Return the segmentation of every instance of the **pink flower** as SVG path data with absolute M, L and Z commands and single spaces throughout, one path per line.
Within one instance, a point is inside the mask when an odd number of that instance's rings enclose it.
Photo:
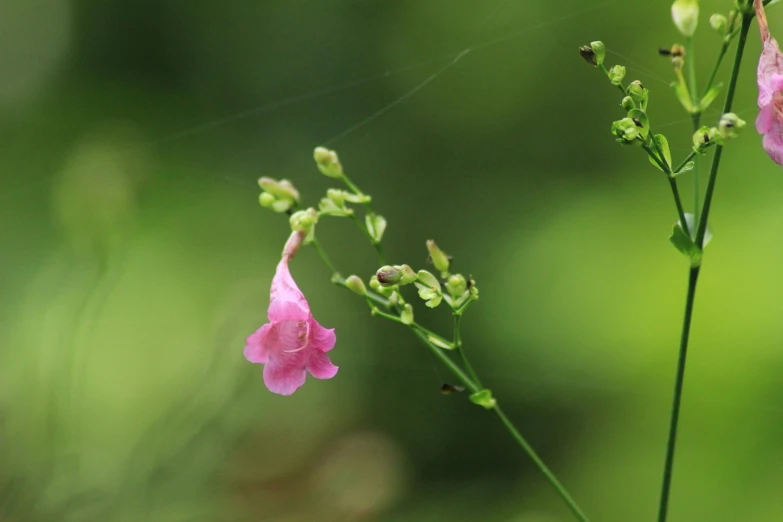
M 290 273 L 288 263 L 300 246 L 305 236 L 305 232 L 294 232 L 288 239 L 271 285 L 268 322 L 247 338 L 244 353 L 245 358 L 252 363 L 264 364 L 263 375 L 265 385 L 271 392 L 289 396 L 305 383 L 307 370 L 316 379 L 329 379 L 336 375 L 338 367 L 332 364 L 326 353 L 334 347 L 336 340 L 334 330 L 324 328 L 314 319 L 306 299 L 297 286 Z
M 758 103 L 761 110 L 756 122 L 757 131 L 764 135 L 763 142 L 763 147 L 772 160 L 779 165 L 783 165 L 783 55 L 776 41 L 769 32 L 762 0 L 755 0 L 755 8 L 763 44 L 763 48 L 759 62 L 757 73 L 757 78 L 759 90 Z

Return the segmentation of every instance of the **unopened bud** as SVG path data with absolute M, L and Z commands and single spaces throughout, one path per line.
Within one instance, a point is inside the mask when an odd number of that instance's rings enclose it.
M 400 285 L 406 285 L 412 283 L 416 281 L 418 277 L 415 271 L 407 264 L 404 264 L 398 267 L 401 271 L 401 278 L 399 282 Z
M 721 118 L 718 127 L 718 135 L 724 140 L 736 138 L 745 126 L 746 122 L 733 113 L 726 113 Z
M 442 251 L 433 240 L 427 240 L 426 245 L 430 255 L 433 264 L 438 271 L 443 272 L 448 272 L 450 264 L 450 257 Z
M 259 186 L 265 191 L 279 199 L 286 199 L 298 202 L 300 197 L 298 191 L 289 180 L 283 179 L 279 181 L 268 177 L 261 177 L 258 181 Z
M 271 193 L 265 191 L 260 194 L 259 198 L 259 202 L 261 206 L 267 208 L 271 208 L 277 200 Z
M 690 37 L 694 34 L 698 24 L 699 9 L 698 0 L 675 0 L 672 5 L 671 10 L 672 18 L 679 31 L 685 36 Z
M 314 158 L 320 172 L 329 177 L 336 178 L 341 178 L 344 176 L 342 167 L 337 154 L 335 151 L 322 147 L 317 147 L 314 151 Z
M 345 202 L 345 197 L 346 193 L 344 191 L 336 189 L 327 189 L 327 198 L 333 202 L 337 207 L 343 207 Z
M 615 65 L 608 71 L 608 75 L 610 82 L 614 85 L 621 85 L 624 78 L 626 74 L 626 70 L 624 66 L 620 65 Z
M 598 66 L 597 57 L 595 52 L 590 45 L 586 45 L 579 48 L 579 53 L 586 61 L 594 66 Z
M 712 136 L 713 132 L 707 126 L 703 126 L 694 133 L 693 138 L 694 150 L 698 153 L 705 153 L 708 147 L 713 144 Z
M 624 119 L 613 122 L 611 132 L 617 137 L 617 141 L 624 144 L 629 144 L 637 140 L 641 134 L 641 129 L 632 118 L 622 118 Z
M 449 277 L 445 285 L 446 289 L 452 297 L 456 299 L 464 294 L 467 290 L 467 282 L 464 276 L 460 274 L 454 274 Z
M 402 272 L 399 268 L 394 266 L 387 265 L 380 268 L 376 273 L 377 278 L 380 284 L 386 286 L 394 285 L 400 282 L 402 278 Z
M 400 317 L 401 322 L 406 325 L 411 325 L 414 320 L 414 315 L 412 306 L 408 303 L 406 303 L 403 308 Z
M 591 42 L 590 46 L 594 53 L 596 61 L 596 65 L 602 65 L 604 61 L 606 51 L 603 42 L 599 41 Z
M 711 16 L 709 20 L 711 27 L 722 36 L 726 34 L 728 26 L 728 22 L 727 17 L 721 14 L 716 13 Z
M 345 281 L 345 286 L 349 289 L 361 296 L 366 296 L 366 288 L 363 282 L 359 277 L 355 275 L 350 275 Z
M 312 231 L 318 219 L 318 213 L 313 208 L 309 208 L 306 210 L 300 210 L 291 215 L 289 221 L 293 231 L 302 231 L 308 233 Z
M 370 278 L 369 285 L 372 290 L 378 291 L 378 290 L 381 286 L 381 285 L 377 277 L 377 275 L 374 275 Z
M 648 95 L 647 89 L 643 87 L 642 83 L 637 80 L 630 83 L 628 87 L 628 94 L 632 97 L 635 102 L 639 103 L 646 102 Z
M 622 99 L 621 106 L 627 111 L 629 111 L 635 109 L 636 107 L 633 100 L 630 96 L 627 96 Z

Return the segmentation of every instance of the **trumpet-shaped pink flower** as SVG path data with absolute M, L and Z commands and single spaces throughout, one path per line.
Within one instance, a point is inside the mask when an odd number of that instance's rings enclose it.
M 314 319 L 307 301 L 290 274 L 288 263 L 300 246 L 305 236 L 304 232 L 293 232 L 287 242 L 271 286 L 268 322 L 247 338 L 244 353 L 245 358 L 252 363 L 264 364 L 263 375 L 265 385 L 271 392 L 289 396 L 305 383 L 306 372 L 319 379 L 329 379 L 336 375 L 338 367 L 332 364 L 326 353 L 334 347 L 336 340 L 334 330 L 324 328 Z
M 783 55 L 778 44 L 769 32 L 762 0 L 755 0 L 754 4 L 763 43 L 763 49 L 761 54 L 757 71 L 757 78 L 759 90 L 758 101 L 760 113 L 756 121 L 757 132 L 764 135 L 763 142 L 763 147 L 772 160 L 779 165 L 783 165 Z

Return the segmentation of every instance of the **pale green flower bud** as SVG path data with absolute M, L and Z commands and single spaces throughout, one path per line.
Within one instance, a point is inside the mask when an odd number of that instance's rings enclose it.
M 302 231 L 309 234 L 313 230 L 318 218 L 318 214 L 316 210 L 312 208 L 308 208 L 307 210 L 298 211 L 291 215 L 289 221 L 293 231 Z
M 673 20 L 679 31 L 685 36 L 690 37 L 694 34 L 698 24 L 699 8 L 698 0 L 675 0 L 672 5 L 671 12 Z
M 602 65 L 604 61 L 606 51 L 603 42 L 599 41 L 591 42 L 590 46 L 593 51 L 595 55 L 596 65 Z
M 387 265 L 380 268 L 376 273 L 377 278 L 380 284 L 386 286 L 394 285 L 400 282 L 402 278 L 403 274 L 399 268 L 394 266 Z
M 404 306 L 400 316 L 401 322 L 406 325 L 411 325 L 414 320 L 414 315 L 412 306 L 408 302 Z
M 336 152 L 332 150 L 322 147 L 317 147 L 314 151 L 314 158 L 320 172 L 329 177 L 341 179 L 344 176 L 343 169 Z
M 716 13 L 711 16 L 709 20 L 711 26 L 716 32 L 722 36 L 726 34 L 728 26 L 728 22 L 727 17 L 721 14 Z
M 722 140 L 729 140 L 737 137 L 745 126 L 746 122 L 733 113 L 726 113 L 721 118 L 718 127 L 718 134 Z
M 427 240 L 426 245 L 430 255 L 433 264 L 438 271 L 443 272 L 448 272 L 450 264 L 450 257 L 442 251 L 433 240 Z
M 626 74 L 626 68 L 621 65 L 615 65 L 608 71 L 608 75 L 610 82 L 614 85 L 621 85 L 624 78 Z
M 359 277 L 355 275 L 350 275 L 345 281 L 345 286 L 357 294 L 361 296 L 365 296 L 367 292 L 365 286 L 363 282 Z

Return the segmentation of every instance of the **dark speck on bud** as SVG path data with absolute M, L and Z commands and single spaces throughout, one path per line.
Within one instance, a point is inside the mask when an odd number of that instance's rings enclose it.
M 660 48 L 659 51 L 658 51 L 661 56 L 669 56 L 672 54 L 670 49 Z
M 642 122 L 638 119 L 636 118 L 632 118 L 633 123 L 638 127 L 643 127 L 643 126 Z
M 388 286 L 394 285 L 400 282 L 403 275 L 402 270 L 393 266 L 387 265 L 382 267 L 377 271 L 376 275 L 378 280 L 381 285 Z
M 580 55 L 589 63 L 594 66 L 598 65 L 597 57 L 595 52 L 590 45 L 586 45 L 579 48 Z
M 452 385 L 444 382 L 440 389 L 442 394 L 446 395 L 450 395 L 454 393 L 458 393 L 464 391 L 465 389 L 464 387 L 457 385 Z

